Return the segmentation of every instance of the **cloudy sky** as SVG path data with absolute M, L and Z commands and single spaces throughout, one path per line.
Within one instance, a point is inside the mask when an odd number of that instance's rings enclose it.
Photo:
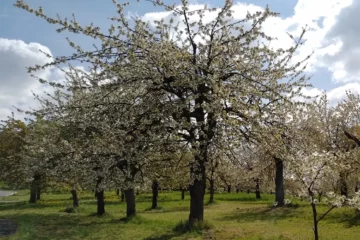
M 313 76 L 311 82 L 315 87 L 306 91 L 309 95 L 315 95 L 326 89 L 331 103 L 335 103 L 343 98 L 347 89 L 360 94 L 360 51 L 360 22 L 357 15 L 360 11 L 360 0 L 234 0 L 234 17 L 241 19 L 247 11 L 255 11 L 260 10 L 268 4 L 271 10 L 280 13 L 279 17 L 270 19 L 264 26 L 264 30 L 270 35 L 278 37 L 277 46 L 287 46 L 289 42 L 286 32 L 297 35 L 303 26 L 308 25 L 308 32 L 305 36 L 306 44 L 298 51 L 298 57 L 302 57 L 314 51 L 315 53 L 309 62 L 308 73 Z M 0 119 L 4 119 L 14 111 L 13 105 L 21 108 L 37 107 L 31 92 L 42 93 L 44 89 L 38 82 L 27 74 L 25 67 L 44 63 L 48 60 L 39 50 L 49 53 L 54 56 L 71 54 L 71 48 L 69 48 L 65 39 L 66 34 L 59 34 L 55 32 L 55 27 L 28 13 L 12 6 L 15 0 L 0 0 Z M 26 0 L 25 2 L 34 7 L 42 6 L 45 13 L 51 16 L 58 14 L 63 17 L 69 16 L 74 13 L 81 24 L 87 24 L 94 22 L 105 30 L 109 24 L 108 18 L 116 14 L 115 9 L 111 0 L 63 0 L 59 1 L 37 0 Z M 129 9 L 129 15 L 138 15 L 150 21 L 165 15 L 158 12 L 162 9 L 156 9 L 149 3 L 138 4 L 134 2 Z M 42 77 L 49 79 L 61 79 L 61 74 L 55 68 L 36 73 Z M 189 2 L 195 5 L 207 4 L 211 6 L 219 6 L 225 1 L 221 0 L 198 0 Z M 70 36 L 72 40 L 86 47 L 90 47 L 92 42 L 85 38 L 78 36 Z M 166 3 L 177 3 L 179 0 L 165 0 Z

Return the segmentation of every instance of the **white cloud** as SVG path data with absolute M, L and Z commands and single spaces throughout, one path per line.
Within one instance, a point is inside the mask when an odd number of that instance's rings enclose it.
M 0 119 L 4 119 L 11 114 L 11 111 L 17 111 L 12 107 L 14 106 L 22 108 L 27 111 L 29 107 L 35 107 L 38 105 L 31 92 L 32 91 L 36 93 L 42 93 L 45 89 L 43 85 L 33 78 L 27 72 L 26 67 L 38 64 L 42 65 L 48 62 L 50 60 L 45 55 L 39 52 L 39 50 L 51 55 L 51 51 L 46 47 L 37 43 L 26 43 L 20 40 L 13 40 L 0 38 L 0 115 Z M 50 68 L 36 72 L 36 76 L 47 79 L 51 78 L 55 79 L 60 78 L 58 71 Z M 15 113 L 15 116 L 21 116 L 21 114 Z
M 347 98 L 346 91 L 350 91 L 355 94 L 360 94 L 360 83 L 356 82 L 351 82 L 353 83 L 348 83 L 344 85 L 337 87 L 326 92 L 328 99 L 330 105 L 336 105 L 338 102 Z M 304 95 L 310 97 L 314 98 L 319 96 L 323 94 L 325 92 L 324 89 L 312 88 L 305 88 L 300 91 L 304 94 Z M 296 100 L 304 100 L 301 98 L 296 98 Z

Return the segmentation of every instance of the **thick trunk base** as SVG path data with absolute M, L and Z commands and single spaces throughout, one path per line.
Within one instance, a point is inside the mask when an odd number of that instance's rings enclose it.
M 127 189 L 124 191 L 126 202 L 126 208 L 127 206 L 126 217 L 129 218 L 134 217 L 136 214 L 135 195 L 134 189 Z
M 203 222 L 204 214 L 204 198 L 206 186 L 205 180 L 201 181 L 196 179 L 190 187 L 189 192 L 190 190 L 190 209 L 189 222 L 190 226 L 195 226 L 193 225 L 197 222 Z
M 97 215 L 100 216 L 104 215 L 105 213 L 105 207 L 104 194 L 104 190 L 97 190 L 97 195 L 96 193 L 97 199 Z

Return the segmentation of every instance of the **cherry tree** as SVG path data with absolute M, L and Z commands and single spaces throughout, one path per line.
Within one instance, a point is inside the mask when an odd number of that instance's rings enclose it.
M 98 123 L 109 121 L 118 122 L 119 114 L 111 118 L 101 113 L 118 111 L 125 114 L 126 105 L 134 106 L 140 102 L 145 104 L 131 112 L 132 118 L 116 131 L 114 125 L 100 124 L 100 128 L 108 126 L 106 134 L 110 134 L 108 144 L 119 138 L 136 140 L 139 144 L 130 149 L 127 156 L 137 155 L 142 138 L 137 134 L 143 130 L 151 135 L 158 130 L 149 130 L 149 123 L 156 122 L 160 124 L 162 130 L 173 136 L 177 136 L 187 143 L 192 152 L 193 157 L 190 167 L 190 210 L 189 219 L 190 225 L 203 220 L 204 212 L 203 202 L 206 186 L 206 167 L 208 160 L 209 148 L 215 138 L 228 142 L 228 146 L 235 147 L 232 142 L 240 142 L 252 137 L 256 133 L 261 136 L 262 129 L 268 127 L 265 123 L 268 117 L 277 114 L 277 109 L 281 108 L 294 96 L 300 94 L 299 87 L 307 85 L 307 77 L 301 73 L 306 62 L 293 63 L 292 58 L 302 41 L 305 30 L 294 40 L 294 45 L 287 49 L 273 49 L 266 44 L 275 40 L 262 32 L 262 24 L 270 17 L 278 15 L 266 8 L 263 12 L 250 13 L 242 20 L 235 20 L 232 15 L 232 1 L 227 0 L 222 8 L 214 8 L 190 9 L 188 0 L 182 0 L 180 5 L 168 6 L 159 0 L 152 0 L 155 6 L 162 7 L 174 16 L 168 23 L 164 20 L 147 23 L 138 17 L 132 21 L 127 18 L 125 10 L 128 3 L 120 4 L 114 1 L 118 15 L 110 19 L 114 22 L 106 32 L 94 25 L 82 26 L 75 20 L 52 18 L 44 14 L 43 9 L 32 9 L 22 1 L 18 0 L 16 6 L 36 15 L 51 24 L 60 25 L 58 32 L 67 31 L 87 36 L 102 42 L 94 51 L 86 51 L 73 42 L 69 41 L 75 52 L 72 56 L 61 56 L 45 66 L 35 66 L 28 69 L 32 71 L 74 60 L 90 63 L 95 67 L 91 81 L 95 85 L 106 76 L 109 85 L 114 87 L 112 91 L 100 91 L 96 98 L 92 97 L 87 101 L 79 99 L 78 107 L 88 110 L 85 119 L 93 117 L 99 119 Z M 135 131 L 133 136 L 120 132 L 133 127 L 132 122 L 142 130 Z M 216 17 L 209 21 L 205 20 L 204 16 L 215 13 Z M 143 159 L 139 156 L 135 159 Z

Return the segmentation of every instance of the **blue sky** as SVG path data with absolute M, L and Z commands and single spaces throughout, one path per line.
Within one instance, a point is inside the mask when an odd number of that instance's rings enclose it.
M 349 22 L 357 21 L 357 16 L 360 9 L 360 1 L 354 0 L 249 0 L 240 1 L 234 0 L 234 5 L 238 6 L 234 16 L 243 9 L 254 9 L 246 5 L 251 4 L 264 8 L 268 3 L 271 10 L 280 13 L 280 17 L 274 20 L 267 28 L 270 33 L 279 33 L 281 42 L 286 31 L 295 27 L 296 31 L 308 23 L 312 28 L 307 39 L 309 43 L 299 52 L 304 54 L 315 50 L 316 55 L 310 65 L 312 70 L 308 73 L 314 76 L 311 83 L 316 87 L 307 92 L 311 95 L 317 94 L 324 90 L 329 90 L 330 98 L 337 101 L 343 98 L 346 89 L 351 89 L 360 93 L 360 73 L 355 66 L 360 62 L 360 56 L 355 54 L 360 48 L 355 40 L 360 39 L 355 23 L 350 27 Z M 34 63 L 43 61 L 36 51 L 42 49 L 51 52 L 53 56 L 60 55 L 67 55 L 71 53 L 71 49 L 64 38 L 69 35 L 56 33 L 54 25 L 50 25 L 44 21 L 20 9 L 13 7 L 15 0 L 0 0 L 0 72 L 5 73 L 0 76 L 0 120 L 9 113 L 12 105 L 24 105 L 30 102 L 31 94 L 26 93 L 38 89 L 38 85 L 24 73 L 25 67 Z M 86 25 L 92 22 L 106 30 L 110 22 L 107 18 L 116 14 L 116 10 L 111 0 L 24 0 L 32 7 L 42 6 L 46 14 L 56 17 L 56 13 L 63 17 L 70 17 L 73 12 L 80 23 Z M 128 10 L 141 16 L 150 12 L 157 12 L 163 9 L 154 8 L 151 3 L 143 3 L 139 4 L 133 0 Z M 70 35 L 72 40 L 86 47 L 90 47 L 92 42 L 83 37 Z M 195 4 L 207 4 L 213 6 L 220 6 L 225 1 L 221 0 L 189 1 Z M 165 0 L 166 3 L 178 3 L 180 0 Z M 152 14 L 148 19 L 155 19 L 156 15 Z M 48 72 L 43 72 L 44 76 L 50 76 Z
M 50 48 L 54 55 L 63 54 L 70 50 L 64 38 L 65 34 L 57 34 L 53 25 L 49 25 L 44 21 L 20 9 L 13 7 L 14 0 L 0 0 L 0 38 L 16 39 L 20 39 L 26 42 L 37 42 Z M 107 18 L 116 14 L 116 10 L 111 0 L 63 0 L 59 1 L 39 0 L 27 0 L 25 2 L 34 7 L 42 6 L 45 12 L 54 17 L 57 13 L 63 17 L 67 16 L 70 17 L 73 12 L 80 23 L 86 24 L 94 22 L 99 26 L 106 28 L 110 22 Z M 264 7 L 268 4 L 272 11 L 281 13 L 282 18 L 290 16 L 293 12 L 294 7 L 297 1 L 295 0 L 256 0 L 254 1 L 242 1 L 248 3 L 252 3 Z M 148 12 L 153 12 L 157 10 L 151 3 L 147 2 L 139 4 L 135 1 L 128 7 L 129 11 L 142 15 Z M 192 1 L 195 3 L 203 3 L 215 6 L 221 6 L 224 0 L 209 0 L 207 1 Z M 166 3 L 176 3 L 179 1 L 173 0 L 167 0 Z M 120 3 L 125 1 L 121 0 Z

